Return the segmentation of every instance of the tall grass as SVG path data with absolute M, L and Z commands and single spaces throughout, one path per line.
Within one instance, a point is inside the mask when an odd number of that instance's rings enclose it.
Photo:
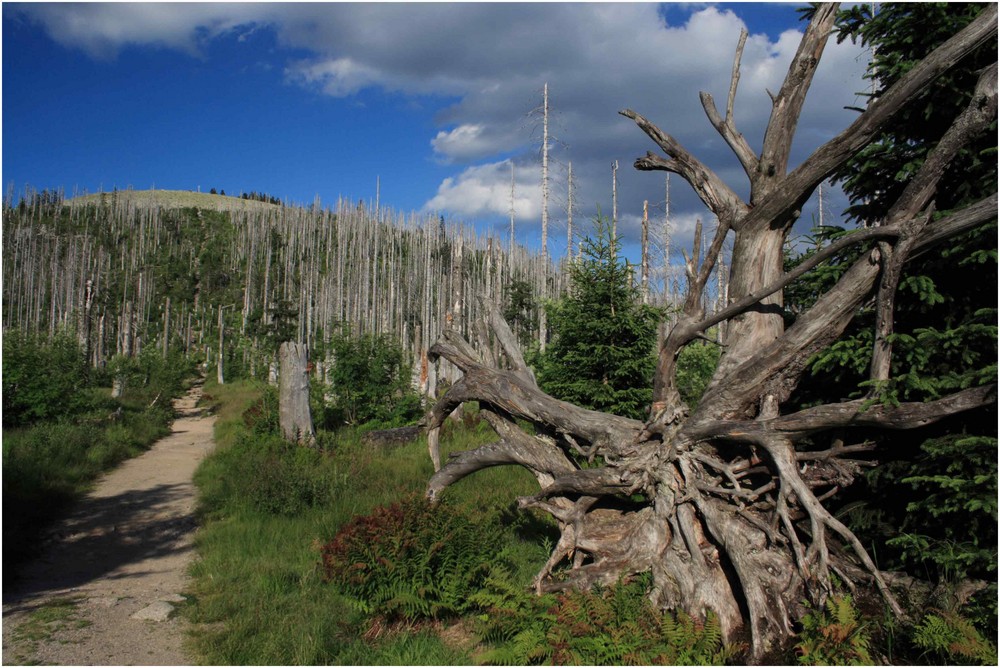
M 210 400 L 219 404 L 215 452 L 203 462 L 196 475 L 203 526 L 195 538 L 199 557 L 194 566 L 194 603 L 187 609 L 196 626 L 195 642 L 204 663 L 222 664 L 468 664 L 472 659 L 466 650 L 434 631 L 441 625 L 417 623 L 381 633 L 351 599 L 321 578 L 319 548 L 353 517 L 422 492 L 433 472 L 425 438 L 387 452 L 363 445 L 356 430 L 320 435 L 322 452 L 288 446 L 275 436 L 254 433 L 241 416 L 264 392 L 260 386 L 236 383 L 205 387 Z M 449 499 L 485 521 L 499 522 L 505 528 L 503 544 L 495 546 L 507 555 L 515 579 L 526 586 L 547 556 L 536 532 L 548 530 L 544 522 L 530 523 L 510 510 L 511 498 L 538 490 L 532 475 L 519 468 L 501 467 L 479 473 L 448 490 Z M 473 448 L 494 439 L 484 426 L 450 425 L 440 442 L 445 453 Z

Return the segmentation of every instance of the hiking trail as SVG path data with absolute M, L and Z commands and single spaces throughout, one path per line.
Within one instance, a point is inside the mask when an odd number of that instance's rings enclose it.
M 173 401 L 176 414 L 171 434 L 156 442 L 147 452 L 123 463 L 97 480 L 93 490 L 72 508 L 68 517 L 53 526 L 38 558 L 24 566 L 16 583 L 3 583 L 3 664 L 110 665 L 191 665 L 195 659 L 185 644 L 185 623 L 175 609 L 184 602 L 189 579 L 187 569 L 194 556 L 196 490 L 191 478 L 200 461 L 212 450 L 214 418 L 196 407 L 203 391 L 199 382 L 183 397 Z

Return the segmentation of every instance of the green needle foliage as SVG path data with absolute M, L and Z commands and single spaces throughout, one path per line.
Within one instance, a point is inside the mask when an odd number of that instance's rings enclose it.
M 538 376 L 540 387 L 552 396 L 584 407 L 634 418 L 644 418 L 652 398 L 651 387 L 655 361 L 654 350 L 659 312 L 654 308 L 640 303 L 631 266 L 619 258 L 608 220 L 598 217 L 595 222 L 595 233 L 583 241 L 583 258 L 573 264 L 570 270 L 571 289 L 569 296 L 548 306 L 549 324 L 554 337 L 538 360 Z
M 945 584 L 973 578 L 995 581 L 997 564 L 997 420 L 995 403 L 914 432 L 864 435 L 877 442 L 878 466 L 872 467 L 861 483 L 843 493 L 841 514 L 876 555 L 883 569 L 904 568 L 914 576 Z M 881 402 L 932 400 L 965 388 L 994 383 L 997 375 L 997 239 L 995 222 L 957 237 L 946 246 L 912 259 L 904 268 L 896 298 L 890 381 L 873 386 L 868 377 L 873 344 L 874 305 L 862 310 L 842 340 L 812 358 L 811 377 L 804 379 L 798 395 L 804 406 L 833 396 L 850 397 L 872 396 Z M 997 61 L 997 46 L 994 39 L 947 72 L 905 108 L 873 143 L 836 175 L 852 203 L 845 213 L 852 222 L 868 226 L 882 220 L 959 112 L 967 106 L 981 69 Z M 839 38 L 859 41 L 872 49 L 874 59 L 867 76 L 873 83 L 871 98 L 876 99 L 928 53 L 978 15 L 985 5 L 970 3 L 883 3 L 876 7 L 856 4 L 839 15 Z M 992 127 L 964 148 L 946 170 L 934 203 L 938 217 L 997 192 L 996 121 Z M 870 247 L 855 248 L 825 263 L 785 292 L 789 323 Z M 996 633 L 996 588 L 985 594 L 989 610 L 963 611 L 974 618 L 988 636 Z M 817 247 L 847 232 L 844 227 L 817 229 Z M 790 261 L 792 265 L 815 250 Z
M 415 421 L 421 414 L 420 396 L 411 388 L 410 370 L 401 347 L 387 336 L 337 334 L 331 342 L 333 364 L 329 375 L 330 389 L 319 388 L 328 394 L 329 399 L 324 407 L 321 425 L 332 429 L 346 424 L 359 425 L 371 423 L 386 427 L 399 426 Z

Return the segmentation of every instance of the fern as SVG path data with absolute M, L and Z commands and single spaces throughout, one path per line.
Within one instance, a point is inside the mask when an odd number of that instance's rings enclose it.
M 975 662 L 981 665 L 997 665 L 998 658 L 996 646 L 983 637 L 969 620 L 956 613 L 936 610 L 934 614 L 928 614 L 915 629 L 913 639 L 915 644 L 926 652 L 948 660 L 962 663 Z
M 525 589 L 514 585 L 509 573 L 503 568 L 495 568 L 485 581 L 482 589 L 469 597 L 482 612 L 477 618 L 477 630 L 490 649 L 477 659 L 482 663 L 529 665 L 544 662 L 559 664 L 622 665 L 723 664 L 735 656 L 740 647 L 723 645 L 719 621 L 711 613 L 703 623 L 681 612 L 675 613 L 657 610 L 646 597 L 650 580 L 646 576 L 592 592 L 572 592 L 536 597 Z
M 356 607 L 369 614 L 380 614 L 392 618 L 442 618 L 463 613 L 470 608 L 469 596 L 481 586 L 495 557 L 494 546 L 499 543 L 500 529 L 496 523 L 479 521 L 445 504 L 433 508 L 422 499 L 415 498 L 387 507 L 376 508 L 370 515 L 358 517 L 346 524 L 334 538 L 321 549 L 322 567 L 327 580 L 336 583 L 342 591 L 357 600 Z
M 811 611 L 802 618 L 803 629 L 796 645 L 800 663 L 806 665 L 870 665 L 872 661 L 869 649 L 870 642 L 865 626 L 859 622 L 850 594 L 829 597 L 823 609 Z

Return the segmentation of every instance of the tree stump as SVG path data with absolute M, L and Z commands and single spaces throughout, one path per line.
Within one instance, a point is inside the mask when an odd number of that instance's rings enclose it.
M 280 366 L 279 389 L 279 423 L 283 437 L 288 441 L 310 446 L 315 445 L 315 434 L 309 404 L 309 382 L 307 369 L 308 351 L 306 344 L 286 342 L 281 344 L 279 351 Z

